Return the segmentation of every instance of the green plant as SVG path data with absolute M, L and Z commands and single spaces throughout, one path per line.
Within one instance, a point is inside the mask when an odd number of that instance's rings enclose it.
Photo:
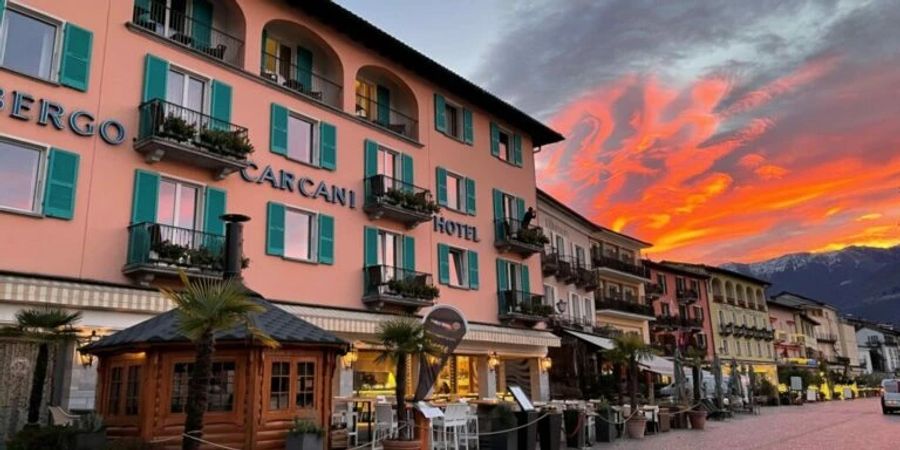
M 195 125 L 180 117 L 173 115 L 169 115 L 163 120 L 162 128 L 164 137 L 168 137 L 174 139 L 179 142 L 187 141 L 193 138 L 196 133 L 196 129 Z
M 224 254 L 220 251 L 216 251 L 205 246 L 201 246 L 196 249 L 187 249 L 186 253 L 192 265 L 213 270 L 221 270 L 224 266 Z
M 238 131 L 232 131 L 213 128 L 205 128 L 200 131 L 199 138 L 201 143 L 206 147 L 215 153 L 225 156 L 235 157 L 243 159 L 254 150 L 246 133 Z
M 516 239 L 524 243 L 537 246 L 543 246 L 550 243 L 549 239 L 544 234 L 541 228 L 537 227 L 521 228 L 516 234 Z
M 59 426 L 27 426 L 12 437 L 7 443 L 7 450 L 60 450 L 69 448 L 71 439 L 75 432 L 74 428 Z
M 295 417 L 292 425 L 288 432 L 291 435 L 313 434 L 320 436 L 324 436 L 324 429 L 317 424 L 316 422 Z
M 615 347 L 607 352 L 607 356 L 609 360 L 619 363 L 626 364 L 628 368 L 628 392 L 630 399 L 632 412 L 637 410 L 638 377 L 639 362 L 649 360 L 653 355 L 652 349 L 648 344 L 644 343 L 643 339 L 639 334 L 633 333 L 627 333 L 615 338 Z
M 151 248 L 157 255 L 158 259 L 164 261 L 177 263 L 183 258 L 188 255 L 190 249 L 188 247 L 174 243 L 168 240 L 164 240 L 159 242 L 154 243 Z
M 81 415 L 75 423 L 75 428 L 80 432 L 90 433 L 99 432 L 106 429 L 102 416 L 94 412 L 92 412 Z
M 388 282 L 388 289 L 404 297 L 432 300 L 439 296 L 439 289 L 435 286 L 428 284 L 416 279 L 416 277 L 406 277 L 404 278 L 397 278 L 393 279 Z
M 413 190 L 389 188 L 385 194 L 386 201 L 391 204 L 407 209 L 428 214 L 435 214 L 439 213 L 441 209 L 439 205 L 428 197 L 426 192 L 413 192 Z
M 203 418 L 208 403 L 209 389 L 215 345 L 215 333 L 243 325 L 256 340 L 266 346 L 277 347 L 278 343 L 254 326 L 251 317 L 264 311 L 264 306 L 248 298 L 246 288 L 236 279 L 220 280 L 199 279 L 190 280 L 183 272 L 179 275 L 185 288 L 177 291 L 165 288 L 161 290 L 163 296 L 175 303 L 180 331 L 194 343 L 196 356 L 193 369 L 190 375 L 184 425 L 185 433 L 189 433 L 198 438 L 202 438 Z M 200 442 L 184 436 L 182 443 L 183 450 L 197 450 Z

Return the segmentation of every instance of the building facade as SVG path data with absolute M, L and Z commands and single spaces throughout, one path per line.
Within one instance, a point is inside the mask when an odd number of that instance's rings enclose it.
M 891 327 L 859 319 L 851 319 L 850 322 L 855 326 L 860 365 L 863 373 L 870 374 L 893 374 L 900 371 L 900 350 L 898 350 L 898 333 Z
M 176 286 L 179 270 L 192 277 L 222 277 L 223 213 L 242 213 L 252 218 L 244 227 L 245 284 L 296 315 L 355 344 L 334 380 L 315 379 L 315 386 L 333 382 L 336 395 L 375 395 L 392 390 L 391 369 L 375 361 L 374 333 L 379 322 L 398 313 L 425 313 L 432 304 L 453 305 L 471 322 L 469 333 L 439 380 L 437 393 L 490 397 L 515 382 L 537 399 L 547 397 L 547 378 L 540 361 L 560 339 L 541 329 L 548 313 L 541 295 L 540 229 L 527 225 L 526 210 L 536 205 L 533 149 L 563 139 L 559 134 L 446 69 L 332 2 L 160 0 L 60 2 L 51 0 L 1 0 L 0 71 L 0 228 L 6 231 L 0 237 L 0 318 L 9 323 L 16 311 L 35 304 L 82 310 L 85 337 L 125 328 L 172 307 L 156 292 L 159 286 Z M 72 409 L 92 409 L 93 368 L 81 369 L 72 350 L 60 365 L 71 367 L 54 400 Z
M 807 310 L 776 298 L 772 298 L 767 302 L 770 322 L 774 333 L 774 339 L 773 343 L 776 356 L 775 360 L 780 365 L 797 365 L 817 369 L 822 356 L 818 348 L 815 330 L 819 323 L 810 318 Z
M 707 285 L 708 278 L 704 275 L 680 268 L 676 265 L 659 263 L 645 260 L 644 265 L 649 269 L 651 281 L 645 288 L 646 296 L 654 309 L 655 321 L 651 323 L 652 343 L 667 356 L 673 356 L 675 348 L 679 348 L 683 355 L 690 347 L 706 354 L 707 359 L 711 360 L 714 354 L 715 345 L 711 340 L 712 332 Z
M 595 294 L 597 325 L 615 328 L 621 332 L 641 334 L 645 342 L 650 343 L 650 322 L 654 319 L 653 308 L 647 301 L 644 290 L 645 286 L 650 280 L 649 272 L 643 265 L 640 252 L 651 244 L 629 236 L 601 227 L 592 235 L 590 255 L 592 265 L 596 269 L 599 281 Z
M 855 340 L 849 347 L 842 337 L 841 322 L 837 309 L 823 302 L 789 292 L 782 292 L 772 297 L 770 301 L 798 308 L 804 311 L 810 320 L 815 321 L 814 333 L 816 356 L 829 365 L 835 367 L 850 367 L 848 350 L 850 346 L 856 347 Z

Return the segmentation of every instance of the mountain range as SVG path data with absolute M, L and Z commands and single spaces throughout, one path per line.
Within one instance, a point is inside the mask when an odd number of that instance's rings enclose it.
M 900 245 L 891 248 L 851 247 L 836 251 L 817 253 L 794 253 L 755 263 L 726 263 L 721 267 L 750 275 L 771 282 L 768 294 L 773 295 L 783 291 L 789 291 L 833 305 L 843 314 L 848 314 L 876 321 L 900 324 Z

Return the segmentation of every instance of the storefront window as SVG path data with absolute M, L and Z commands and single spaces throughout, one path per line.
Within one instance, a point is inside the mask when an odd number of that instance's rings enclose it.
M 172 383 L 172 395 L 170 409 L 171 413 L 178 413 L 183 412 L 187 401 L 188 389 L 189 380 L 193 365 L 192 363 L 178 363 L 174 365 Z
M 119 415 L 119 407 L 121 395 L 122 381 L 122 377 L 123 367 L 115 367 L 111 369 L 110 384 L 110 388 L 108 400 L 108 415 Z
M 141 381 L 140 377 L 141 367 L 139 366 L 129 366 L 128 371 L 125 404 L 125 415 L 138 415 L 138 410 L 139 400 Z
M 270 403 L 269 408 L 272 410 L 286 409 L 289 405 L 290 367 L 290 363 L 286 362 L 273 362 L 272 367 L 270 383 Z
M 208 411 L 230 411 L 233 409 L 235 384 L 235 362 L 231 361 L 229 362 L 219 362 L 213 363 L 209 392 Z
M 468 397 L 478 397 L 478 378 L 475 363 L 475 357 L 465 356 L 455 356 L 450 358 L 440 373 L 435 384 L 434 391 L 435 396 L 451 395 L 452 394 Z
M 393 395 L 396 384 L 393 365 L 387 361 L 377 361 L 378 352 L 370 352 L 360 351 L 355 365 L 353 389 L 361 396 Z

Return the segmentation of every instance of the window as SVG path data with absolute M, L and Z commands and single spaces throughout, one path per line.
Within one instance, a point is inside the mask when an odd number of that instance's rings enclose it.
M 40 206 L 39 197 L 39 182 L 41 175 L 41 166 L 42 150 L 22 144 L 0 139 L 0 208 L 29 212 L 38 212 Z
M 722 343 L 722 353 L 724 354 L 728 354 L 728 340 L 727 338 L 723 338 Z
M 582 318 L 581 309 L 581 303 L 578 295 L 574 293 L 570 293 L 570 302 L 572 309 L 571 308 L 572 313 L 572 317 L 577 318 Z
M 760 357 L 763 356 L 762 346 L 761 342 L 757 341 L 757 353 Z
M 313 165 L 317 165 L 317 155 L 315 142 L 317 125 L 314 120 L 299 116 L 291 113 L 288 117 L 288 134 L 287 157 L 300 162 Z
M 555 251 L 556 249 L 557 254 L 561 257 L 565 256 L 565 242 L 563 236 L 557 234 L 555 237 L 556 247 Z
M 465 203 L 466 199 L 464 178 L 458 175 L 448 172 L 446 177 L 447 187 L 447 204 L 449 208 L 460 211 L 465 211 L 466 207 Z
M 591 313 L 592 306 L 592 302 L 590 298 L 586 297 L 584 299 L 583 297 L 584 306 L 583 311 L 585 319 L 590 323 L 593 322 L 592 311 Z
M 737 356 L 742 356 L 740 341 L 736 339 L 735 344 L 735 348 Z
M 123 367 L 115 367 L 111 369 L 110 380 L 110 389 L 108 398 L 107 413 L 109 415 L 118 415 L 121 396 L 121 391 L 123 383 L 122 374 L 123 376 Z
M 313 260 L 315 255 L 314 250 L 314 214 L 302 211 L 291 209 L 285 209 L 285 225 L 284 256 L 290 258 L 308 261 Z
M 207 80 L 201 78 L 176 68 L 170 68 L 168 73 L 166 95 L 166 100 L 168 102 L 194 112 L 202 113 L 206 112 Z M 196 124 L 200 118 L 196 115 L 185 112 L 181 112 L 183 118 L 188 121 Z
M 702 321 L 704 320 L 704 312 L 702 308 L 696 307 L 698 308 L 694 308 L 694 317 L 699 320 Z
M 511 152 L 512 139 L 511 135 L 507 132 L 501 130 L 498 132 L 499 138 L 498 137 L 499 147 L 499 159 L 509 162 L 512 160 L 512 150 Z
M 231 361 L 225 362 L 214 362 L 212 368 L 212 374 L 210 381 L 208 403 L 207 411 L 232 411 L 234 406 L 235 386 L 235 375 L 236 371 L 235 362 Z
M 270 387 L 269 409 L 274 410 L 285 409 L 289 407 L 290 381 L 290 374 L 291 364 L 288 362 L 273 362 L 271 366 Z
M 180 413 L 184 411 L 187 401 L 190 373 L 193 367 L 193 363 L 176 363 L 173 368 L 172 388 L 170 408 L 170 412 L 175 413 Z
M 752 355 L 750 341 L 745 341 L 745 344 L 747 355 L 750 356 Z
M 675 278 L 676 284 L 676 290 L 679 291 L 684 291 L 685 289 L 685 279 L 681 277 L 677 277 Z
M 690 284 L 691 290 L 699 294 L 699 282 L 696 280 L 690 280 Z
M 141 388 L 141 366 L 129 366 L 128 369 L 124 411 L 125 415 L 137 415 L 139 410 L 139 400 Z
M 169 179 L 160 179 L 159 194 L 157 210 L 157 223 L 190 230 L 199 229 L 199 211 L 200 187 L 180 181 Z M 189 234 L 184 236 L 185 240 L 192 238 Z
M 402 238 L 400 235 L 383 230 L 378 230 L 378 244 L 377 264 L 394 268 L 402 266 L 401 252 Z M 392 275 L 389 272 L 388 276 Z
M 401 171 L 399 161 L 401 156 L 396 152 L 381 146 L 378 146 L 376 166 L 377 174 L 386 176 L 390 179 L 397 180 L 401 180 Z M 395 188 L 398 186 L 393 186 L 393 183 L 389 182 L 386 188 Z
M 315 362 L 298 362 L 296 366 L 297 368 L 297 378 L 296 397 L 295 404 L 297 408 L 306 409 L 315 407 Z
M 657 282 L 663 294 L 667 294 L 667 288 L 666 279 L 665 275 L 661 273 L 657 273 Z
M 462 109 L 454 105 L 445 102 L 446 132 L 449 135 L 458 139 L 463 139 L 462 114 Z
M 365 80 L 357 79 L 355 83 L 356 91 L 356 115 L 369 120 L 376 120 L 378 117 L 378 105 L 376 101 L 378 88 L 376 84 Z
M 661 303 L 661 312 L 663 316 L 670 316 L 671 312 L 670 311 L 670 305 L 667 303 Z
M 620 260 L 627 263 L 632 264 L 634 264 L 634 253 L 628 250 L 621 250 L 620 253 Z
M 522 215 L 525 211 L 518 211 L 517 202 L 517 197 L 504 193 L 502 195 L 502 205 L 503 213 L 505 218 L 510 219 L 521 220 Z
M 450 265 L 449 263 L 450 275 L 450 285 L 457 287 L 464 287 L 468 286 L 468 282 L 467 278 L 468 273 L 467 254 L 465 250 L 450 247 L 449 250 Z
M 719 313 L 719 320 L 720 324 L 725 324 L 725 319 L 724 312 L 720 310 Z
M 545 284 L 543 285 L 544 291 L 544 296 L 547 303 L 551 305 L 555 305 L 556 301 L 556 292 L 555 287 L 550 285 Z
M 55 49 L 57 45 L 59 24 L 43 18 L 39 18 L 36 14 L 25 12 L 9 5 L 3 18 L 0 43 L 0 64 L 4 67 L 24 74 L 43 79 L 52 80 L 56 78 L 56 62 Z
M 585 251 L 583 247 L 575 245 L 574 250 L 575 259 L 578 267 L 586 268 Z

